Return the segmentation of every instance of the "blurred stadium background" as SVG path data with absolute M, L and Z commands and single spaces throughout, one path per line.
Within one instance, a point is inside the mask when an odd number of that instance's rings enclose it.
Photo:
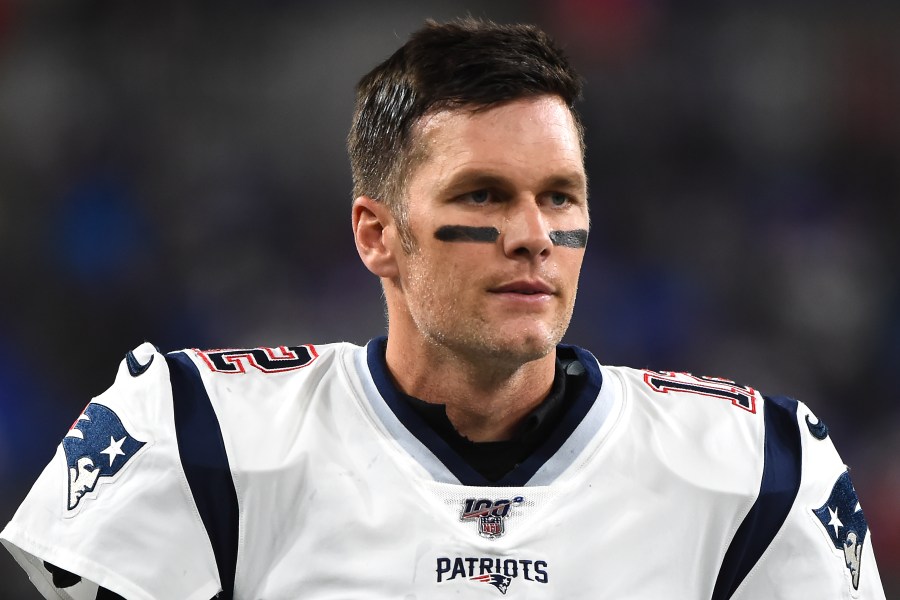
M 589 346 L 603 362 L 724 376 L 804 400 L 828 423 L 862 497 L 889 598 L 900 595 L 900 408 L 894 380 L 900 373 L 900 4 L 893 2 L 715 2 L 648 0 L 413 1 L 403 2 L 235 2 L 0 0 L 0 486 L 0 525 L 8 520 L 86 400 L 107 388 L 124 353 L 147 338 L 166 351 L 186 346 L 231 347 L 345 340 L 361 343 L 384 331 L 378 285 L 356 258 L 349 225 L 350 179 L 344 148 L 356 79 L 395 49 L 427 16 L 441 20 L 466 14 L 539 24 L 558 38 L 587 79 L 585 102 L 593 226 L 570 342 Z M 0 594 L 4 598 L 38 598 L 6 552 L 0 554 Z

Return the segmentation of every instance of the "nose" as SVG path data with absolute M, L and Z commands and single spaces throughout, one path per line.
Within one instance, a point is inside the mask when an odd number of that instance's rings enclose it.
M 549 227 L 537 202 L 533 198 L 528 201 L 517 203 L 511 203 L 502 234 L 502 243 L 505 255 L 512 257 L 516 256 L 531 258 L 539 257 L 544 258 L 549 254 L 552 246 Z

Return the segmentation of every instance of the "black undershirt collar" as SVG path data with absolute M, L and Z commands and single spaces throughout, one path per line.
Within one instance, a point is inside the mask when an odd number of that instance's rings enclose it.
M 561 418 L 572 399 L 572 394 L 567 394 L 566 376 L 583 374 L 584 370 L 577 361 L 566 365 L 557 357 L 554 380 L 551 389 L 544 401 L 525 418 L 512 438 L 508 440 L 488 442 L 473 442 L 458 433 L 447 416 L 445 405 L 426 402 L 397 390 L 398 396 L 419 414 L 423 420 L 475 470 L 490 481 L 496 482 L 529 456 L 549 435 Z

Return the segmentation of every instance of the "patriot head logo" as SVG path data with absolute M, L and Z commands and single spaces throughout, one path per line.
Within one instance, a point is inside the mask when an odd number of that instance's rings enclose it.
M 846 566 L 849 571 L 854 589 L 858 590 L 863 547 L 868 529 L 866 519 L 860 506 L 857 494 L 850 479 L 849 473 L 845 471 L 837 480 L 826 503 L 822 506 L 812 511 L 823 525 L 836 549 L 843 551 Z
M 488 573 L 469 578 L 472 580 L 486 583 L 493 586 L 505 596 L 512 580 L 513 579 L 509 576 L 497 573 Z
M 130 435 L 115 412 L 106 406 L 91 402 L 86 408 L 63 439 L 62 443 L 68 466 L 68 496 L 67 507 L 69 511 L 75 510 L 85 495 L 94 492 L 99 483 L 104 483 L 103 478 L 114 478 L 146 443 L 138 440 Z

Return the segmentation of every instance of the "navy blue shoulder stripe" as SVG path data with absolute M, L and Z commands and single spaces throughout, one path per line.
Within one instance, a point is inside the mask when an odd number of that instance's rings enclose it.
M 802 453 L 799 429 L 797 423 L 797 401 L 782 397 L 765 397 L 764 402 L 764 464 L 759 495 L 734 536 L 721 565 L 711 600 L 724 600 L 729 599 L 765 551 L 785 521 L 794 502 L 800 486 Z
M 180 352 L 166 356 L 172 386 L 176 434 L 180 457 L 191 491 L 212 546 L 223 591 L 216 598 L 220 600 L 232 600 L 237 557 L 239 533 L 239 514 L 237 497 L 219 423 L 207 392 L 201 380 L 199 371 L 189 357 Z

